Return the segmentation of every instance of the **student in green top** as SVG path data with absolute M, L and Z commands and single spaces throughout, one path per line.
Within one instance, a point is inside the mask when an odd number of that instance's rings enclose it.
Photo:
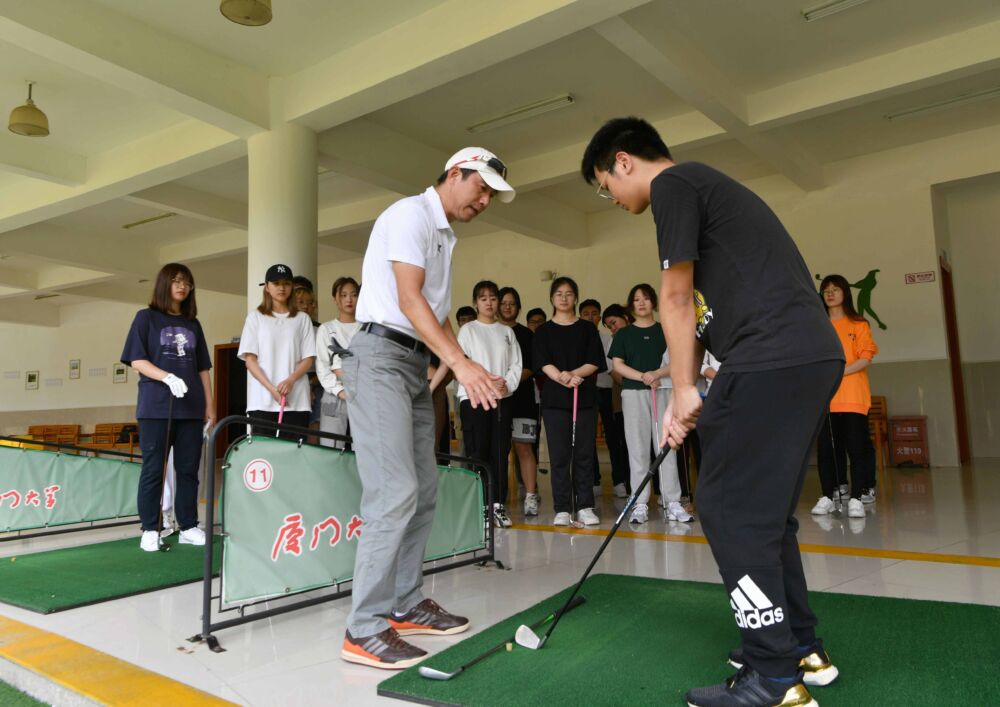
M 670 371 L 663 331 L 654 318 L 653 313 L 657 305 L 657 294 L 650 284 L 634 285 L 629 294 L 627 302 L 635 322 L 616 333 L 608 354 L 612 360 L 614 371 L 622 377 L 622 404 L 632 487 L 637 488 L 649 467 L 651 447 L 656 447 L 660 438 L 660 418 L 670 399 Z M 686 522 L 694 520 L 680 503 L 681 489 L 679 482 L 676 451 L 671 451 L 659 469 L 661 493 L 668 520 Z M 629 522 L 640 525 L 648 520 L 649 485 L 636 501 Z M 656 409 L 654 414 L 652 395 L 656 395 Z

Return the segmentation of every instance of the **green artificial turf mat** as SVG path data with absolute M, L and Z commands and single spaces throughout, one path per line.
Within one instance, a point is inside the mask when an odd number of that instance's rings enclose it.
M 14 687 L 5 682 L 0 681 L 0 704 L 4 707 L 40 707 L 45 704 L 18 690 Z
M 88 545 L 0 558 L 0 602 L 45 614 L 197 581 L 203 578 L 204 547 L 177 544 L 178 537 L 176 533 L 164 541 L 173 547 L 170 552 L 145 552 L 139 549 L 139 537 Z M 213 558 L 214 572 L 218 572 L 220 541 L 216 536 Z
M 588 601 L 564 617 L 542 650 L 534 651 L 515 645 L 512 652 L 502 650 L 446 682 L 424 679 L 414 667 L 380 683 L 378 694 L 430 704 L 495 706 L 536 705 L 682 705 L 688 688 L 721 682 L 734 672 L 725 662 L 729 650 L 738 645 L 738 633 L 723 585 L 612 575 L 590 576 L 581 591 Z M 830 686 L 809 688 L 822 707 L 856 705 L 1000 705 L 1000 640 L 1000 607 L 813 592 L 810 602 L 820 619 L 819 632 L 841 676 Z M 568 595 L 568 589 L 424 661 L 427 666 L 450 672 L 500 642 L 511 638 L 519 625 L 533 623 L 560 607 Z

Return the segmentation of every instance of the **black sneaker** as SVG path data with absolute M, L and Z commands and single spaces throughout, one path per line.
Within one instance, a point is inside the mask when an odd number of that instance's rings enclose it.
M 401 635 L 423 634 L 436 635 L 451 635 L 466 631 L 470 625 L 469 619 L 451 614 L 438 605 L 434 600 L 426 598 L 406 613 L 401 615 L 394 612 L 388 617 L 389 624 Z
M 829 656 L 823 647 L 822 639 L 818 639 L 815 643 L 803 652 L 798 667 L 803 673 L 803 682 L 808 685 L 817 686 L 824 686 L 830 684 L 839 674 L 839 670 L 831 662 Z M 728 659 L 728 663 L 739 670 L 745 664 L 742 648 L 731 650 Z
M 801 672 L 798 681 L 790 685 L 780 684 L 761 675 L 751 668 L 744 667 L 723 683 L 703 688 L 696 688 L 687 692 L 686 699 L 689 707 L 818 707 L 801 680 Z
M 404 641 L 393 627 L 369 637 L 355 638 L 346 630 L 342 651 L 342 658 L 346 661 L 388 670 L 402 670 L 417 664 L 427 657 L 427 652 Z

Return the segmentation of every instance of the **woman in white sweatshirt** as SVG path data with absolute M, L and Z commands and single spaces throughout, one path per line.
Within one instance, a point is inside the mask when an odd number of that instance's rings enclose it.
M 497 321 L 498 286 L 492 281 L 481 281 L 473 287 L 473 300 L 478 318 L 460 328 L 457 338 L 459 344 L 468 357 L 481 365 L 492 374 L 503 377 L 500 400 L 496 410 L 473 408 L 463 387 L 459 384 L 457 392 L 464 438 L 466 457 L 488 462 L 492 475 L 494 525 L 498 527 L 511 527 L 511 521 L 504 506 L 507 496 L 508 458 L 511 447 L 512 408 L 510 398 L 520 383 L 522 364 L 520 349 L 512 329 Z
M 347 394 L 341 381 L 342 358 L 352 355 L 348 347 L 361 324 L 355 320 L 355 312 L 360 286 L 353 277 L 340 277 L 333 284 L 332 293 L 339 316 L 318 326 L 316 345 L 317 361 L 316 366 L 317 376 L 323 389 L 320 423 L 320 430 L 346 436 L 348 429 L 348 411 Z M 345 443 L 327 438 L 320 438 L 321 445 L 343 449 Z

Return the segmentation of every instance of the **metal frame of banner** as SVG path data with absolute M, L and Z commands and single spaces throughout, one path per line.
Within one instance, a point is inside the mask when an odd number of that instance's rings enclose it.
M 346 597 L 351 594 L 351 589 L 341 589 L 345 585 L 350 584 L 352 579 L 328 585 L 334 592 L 248 614 L 247 608 L 299 594 L 318 591 L 314 589 L 305 589 L 282 596 L 256 600 L 227 608 L 223 606 L 221 588 L 218 595 L 212 594 L 214 544 L 210 541 L 205 544 L 201 632 L 187 639 L 191 643 L 205 642 L 213 652 L 225 652 L 214 632 Z M 475 564 L 482 566 L 492 563 L 504 570 L 503 563 L 495 558 L 495 531 L 492 519 L 493 490 L 490 480 L 489 466 L 484 462 L 454 455 L 438 453 L 438 463 L 449 466 L 454 462 L 478 474 L 482 480 L 486 495 L 483 520 L 486 532 L 486 548 L 459 553 L 450 557 L 456 558 L 466 554 L 472 556 L 442 565 L 437 564 L 450 558 L 441 558 L 425 563 L 424 576 Z M 244 416 L 233 415 L 220 420 L 213 429 L 205 446 L 207 456 L 215 447 L 216 438 L 223 429 L 235 424 L 244 425 L 269 431 L 290 434 L 300 447 L 305 444 L 316 445 L 307 441 L 310 437 L 338 440 L 350 445 L 351 437 Z M 216 495 L 214 465 L 205 465 L 214 473 L 206 473 L 206 528 L 213 528 L 215 521 L 215 499 Z M 212 622 L 212 599 L 218 599 L 218 615 L 238 611 L 239 617 Z M 247 439 L 245 435 L 231 443 L 229 449 Z M 223 463 L 223 472 L 228 465 Z M 220 558 L 223 551 L 220 545 Z
M 24 530 L 9 531 L 0 538 L 0 543 L 98 529 L 132 525 L 138 522 L 138 515 L 132 516 L 116 516 L 104 520 L 84 521 L 63 524 L 83 527 L 61 528 L 57 530 L 44 530 L 37 532 L 24 532 Z M 135 455 L 115 450 L 96 449 L 92 448 L 47 441 L 0 435 L 0 440 L 20 443 L 22 451 L 30 451 L 24 445 L 51 447 L 57 449 L 57 454 L 64 450 L 87 453 L 96 457 L 100 455 L 107 455 L 124 458 L 131 462 L 135 461 Z M 132 520 L 118 520 L 125 517 Z M 52 527 L 47 525 L 39 527 Z

